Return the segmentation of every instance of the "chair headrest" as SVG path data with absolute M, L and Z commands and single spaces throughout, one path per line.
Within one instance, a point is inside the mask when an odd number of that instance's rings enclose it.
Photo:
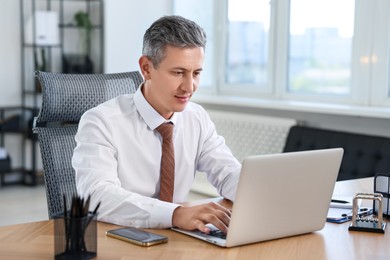
M 36 124 L 44 124 L 52 122 L 78 122 L 85 111 L 119 95 L 134 93 L 142 82 L 143 78 L 138 71 L 131 72 L 104 74 L 69 74 L 37 71 L 35 74 L 41 85 L 42 91 L 42 104 L 40 112 L 35 121 Z

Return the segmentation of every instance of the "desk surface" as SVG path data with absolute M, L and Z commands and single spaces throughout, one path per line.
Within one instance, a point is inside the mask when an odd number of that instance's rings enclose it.
M 386 226 L 386 234 L 381 234 L 362 232 L 354 232 L 348 231 L 349 222 L 341 224 L 326 223 L 325 228 L 320 231 L 303 235 L 226 249 L 168 230 L 150 230 L 156 233 L 165 235 L 169 237 L 169 243 L 145 248 L 105 236 L 105 231 L 119 226 L 104 223 L 98 223 L 98 246 L 97 259 L 205 259 L 327 259 L 390 259 L 390 229 Z M 53 221 L 43 221 L 30 223 L 0 227 L 0 259 L 37 259 L 41 260 L 54 258 L 54 248 Z

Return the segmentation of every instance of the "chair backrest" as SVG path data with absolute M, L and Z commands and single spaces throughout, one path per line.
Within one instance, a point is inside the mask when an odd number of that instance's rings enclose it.
M 289 132 L 284 149 L 284 152 L 300 151 L 317 149 L 321 149 L 341 147 L 344 148 L 344 154 L 337 181 L 354 179 L 372 177 L 377 173 L 384 173 L 390 171 L 390 138 L 384 137 L 367 135 L 351 133 L 339 131 L 320 129 L 312 127 L 300 126 L 293 126 Z
M 75 172 L 71 164 L 71 160 L 76 143 L 74 139 L 80 118 L 85 111 L 119 95 L 134 93 L 137 89 L 143 80 L 141 74 L 138 72 L 114 73 L 110 74 L 68 74 L 45 72 L 37 71 L 36 75 L 42 87 L 42 105 L 39 113 L 34 122 L 33 131 L 37 134 L 41 153 L 47 199 L 48 213 L 50 220 L 56 215 L 63 212 L 63 194 L 70 203 L 72 195 L 76 194 Z

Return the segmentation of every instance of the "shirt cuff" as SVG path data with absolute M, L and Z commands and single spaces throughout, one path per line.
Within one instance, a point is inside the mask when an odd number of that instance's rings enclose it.
M 155 207 L 152 209 L 150 221 L 150 226 L 153 226 L 157 228 L 168 228 L 172 227 L 172 218 L 174 210 L 181 205 L 167 202 L 159 201 L 158 203 L 158 207 Z

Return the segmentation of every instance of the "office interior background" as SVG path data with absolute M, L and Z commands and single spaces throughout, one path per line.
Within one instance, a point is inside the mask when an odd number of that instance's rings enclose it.
M 103 25 L 104 29 L 102 59 L 103 72 L 108 73 L 138 70 L 138 59 L 141 54 L 143 34 L 153 21 L 164 15 L 178 14 L 198 22 L 206 31 L 208 38 L 204 68 L 200 88 L 192 99 L 211 111 L 223 112 L 223 117 L 242 118 L 248 116 L 249 120 L 266 117 L 267 122 L 282 120 L 293 120 L 298 124 L 328 129 L 390 137 L 390 99 L 389 54 L 390 2 L 386 0 L 326 0 L 184 0 L 104 0 L 103 5 Z M 0 36 L 0 107 L 21 105 L 22 68 L 20 1 L 10 0 L 0 0 Z M 21 165 L 21 147 L 15 144 L 19 142 L 19 136 L 7 136 L 3 145 L 12 156 L 13 168 Z

